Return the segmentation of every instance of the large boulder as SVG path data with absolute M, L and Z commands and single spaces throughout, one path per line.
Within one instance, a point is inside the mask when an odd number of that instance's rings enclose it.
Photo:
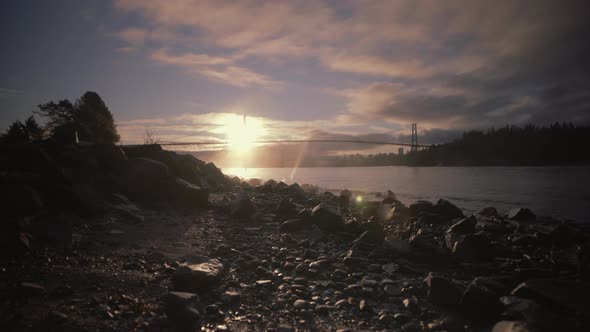
M 163 150 L 160 145 L 155 144 L 153 145 L 145 145 L 127 146 L 123 149 L 129 158 L 135 158 L 142 157 L 158 161 L 167 165 L 171 174 L 188 182 L 210 191 L 215 191 L 223 189 L 228 189 L 233 187 L 231 180 L 224 176 L 220 169 L 216 167 L 213 163 L 206 163 L 189 154 L 179 154 L 175 152 Z
M 192 184 L 179 178 L 176 178 L 169 181 L 168 184 L 169 193 L 168 198 L 173 205 L 190 208 L 193 207 L 206 207 L 208 204 L 208 196 L 209 194 L 207 189 L 200 188 L 199 186 Z
M 462 219 L 457 222 L 448 228 L 447 233 L 471 233 L 475 232 L 476 228 L 477 221 L 475 217 L 476 216 L 472 216 Z
M 529 280 L 517 286 L 510 294 L 518 297 L 532 300 L 540 304 L 553 311 L 570 313 L 590 318 L 590 308 L 587 304 L 587 294 L 590 293 L 590 284 L 587 282 L 580 282 L 564 279 L 555 278 L 553 279 L 537 279 Z
M 409 206 L 410 214 L 410 216 L 414 217 L 418 216 L 421 212 L 430 212 L 434 204 L 432 202 L 423 200 L 419 200 Z
M 163 301 L 167 318 L 172 325 L 179 331 L 195 331 L 197 328 L 201 318 L 201 314 L 198 309 L 200 302 L 199 296 L 196 294 L 184 292 L 170 292 L 163 297 Z
M 115 171 L 123 169 L 128 160 L 128 159 L 122 148 L 113 144 L 96 144 L 82 148 L 93 155 L 96 160 L 98 165 L 101 169 L 111 171 Z
M 494 217 L 498 217 L 498 213 L 496 208 L 494 207 L 486 207 L 482 208 L 475 213 L 476 214 L 483 217 L 490 217 L 488 218 Z
M 142 183 L 159 181 L 168 179 L 170 175 L 168 167 L 165 163 L 158 161 L 146 158 L 141 157 L 139 158 L 134 158 L 129 160 L 126 178 L 130 181 L 134 183 Z
M 462 239 L 454 243 L 452 251 L 452 256 L 460 260 L 485 260 L 492 259 L 495 255 L 496 251 L 488 238 L 481 234 L 469 234 Z
M 503 309 L 503 305 L 499 298 L 498 293 L 486 285 L 485 281 L 479 278 L 475 278 L 468 286 L 461 299 L 461 304 L 463 312 L 468 319 L 484 323 L 490 323 L 495 321 L 499 316 Z
M 233 217 L 242 219 L 243 218 L 248 218 L 254 214 L 256 210 L 254 205 L 249 198 L 247 192 L 241 192 L 238 197 L 238 198 L 230 202 L 230 213 Z
M 457 218 L 463 218 L 465 217 L 462 211 L 456 206 L 449 201 L 443 199 L 439 199 L 436 204 L 434 204 L 428 201 L 420 200 L 409 206 L 411 217 L 417 217 L 422 216 L 426 214 L 435 216 L 446 221 L 450 221 Z
M 383 243 L 384 249 L 391 253 L 392 257 L 404 257 L 410 255 L 412 252 L 412 248 L 409 244 L 407 240 L 401 238 L 393 237 L 386 237 Z
M 186 262 L 180 264 L 176 271 L 171 278 L 172 283 L 175 291 L 199 293 L 209 290 L 221 282 L 224 271 L 224 265 L 218 260 L 200 256 L 192 256 L 187 259 Z
M 510 210 L 504 214 L 504 217 L 511 220 L 520 221 L 531 221 L 536 219 L 536 216 L 530 209 L 526 208 L 515 208 Z
M 344 221 L 337 209 L 333 206 L 325 203 L 321 203 L 313 208 L 311 212 L 311 218 L 312 222 L 318 226 L 321 230 L 334 231 L 338 231 L 342 230 L 344 225 Z
M 432 207 L 432 212 L 447 216 L 454 219 L 455 218 L 463 218 L 465 217 L 461 209 L 449 201 L 444 199 L 439 199 L 436 204 Z

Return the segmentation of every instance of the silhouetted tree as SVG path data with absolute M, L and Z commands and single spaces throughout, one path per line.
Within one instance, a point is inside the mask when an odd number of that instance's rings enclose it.
M 145 145 L 159 144 L 161 140 L 160 139 L 155 132 L 150 129 L 151 128 L 146 128 L 143 140 Z
M 20 121 L 14 121 L 8 128 L 4 134 L 2 134 L 2 141 L 9 143 L 23 143 L 31 141 L 26 128 L 26 126 Z
M 61 142 L 72 142 L 77 134 L 79 139 L 101 143 L 114 143 L 119 141 L 120 139 L 113 116 L 99 95 L 95 92 L 88 91 L 84 95 L 74 103 L 64 99 L 57 102 L 52 101 L 38 106 L 39 110 L 35 113 L 47 118 L 47 122 L 46 129 L 51 133 L 51 137 Z
M 27 118 L 24 125 L 25 127 L 30 140 L 35 141 L 39 141 L 43 139 L 45 134 L 45 130 L 38 124 L 33 115 L 32 115 L 28 118 Z
M 78 136 L 80 140 L 86 140 L 101 143 L 114 143 L 119 141 L 120 139 L 113 116 L 100 96 L 95 92 L 88 91 L 77 101 L 76 106 L 77 111 L 74 118 L 78 128 Z

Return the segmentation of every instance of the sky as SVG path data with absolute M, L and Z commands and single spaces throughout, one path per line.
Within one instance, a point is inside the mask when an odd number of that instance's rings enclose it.
M 249 123 L 260 127 L 257 138 L 272 139 L 335 138 L 380 139 L 409 142 L 410 125 L 417 122 L 420 143 L 439 143 L 455 138 L 465 130 L 512 124 L 567 122 L 586 124 L 590 119 L 590 23 L 586 1 L 506 0 L 502 1 L 474 0 L 371 1 L 359 0 L 324 1 L 116 0 L 55 0 L 51 1 L 5 0 L 0 5 L 0 34 L 3 46 L 0 55 L 0 129 L 15 120 L 25 120 L 39 103 L 66 98 L 74 101 L 87 90 L 99 92 L 114 115 L 124 143 L 139 143 L 147 127 L 163 140 L 194 141 L 225 139 L 232 127 L 227 125 L 247 115 Z M 338 145 L 339 152 L 360 148 Z

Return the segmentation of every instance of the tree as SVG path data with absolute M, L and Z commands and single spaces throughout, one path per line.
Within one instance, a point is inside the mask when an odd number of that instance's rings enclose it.
M 35 113 L 47 118 L 47 122 L 46 129 L 51 133 L 51 137 L 61 142 L 73 142 L 77 134 L 80 139 L 100 143 L 114 143 L 119 141 L 120 139 L 113 116 L 100 96 L 95 92 L 88 91 L 74 103 L 66 99 L 57 102 L 52 101 L 38 106 L 39 110 Z
M 2 136 L 2 140 L 8 143 L 22 143 L 29 142 L 30 138 L 26 128 L 21 121 L 15 121 L 9 126 L 7 130 Z
M 86 140 L 101 143 L 114 143 L 119 141 L 120 139 L 113 116 L 104 102 L 96 92 L 87 91 L 76 103 L 77 109 L 75 119 L 78 130 L 78 137 L 82 140 Z
M 38 124 L 33 115 L 32 115 L 28 118 L 27 118 L 24 125 L 26 129 L 29 139 L 33 141 L 39 141 L 43 139 L 45 135 L 45 130 Z
M 156 134 L 155 132 L 148 128 L 146 128 L 143 140 L 145 145 L 159 144 L 161 140 L 160 139 Z

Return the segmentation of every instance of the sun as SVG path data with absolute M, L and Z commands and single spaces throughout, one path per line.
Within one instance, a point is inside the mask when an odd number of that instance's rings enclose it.
M 242 115 L 233 114 L 224 119 L 224 130 L 228 144 L 228 148 L 234 151 L 241 152 L 245 152 L 256 146 L 256 142 L 265 132 L 262 123 L 259 119 L 242 116 Z

